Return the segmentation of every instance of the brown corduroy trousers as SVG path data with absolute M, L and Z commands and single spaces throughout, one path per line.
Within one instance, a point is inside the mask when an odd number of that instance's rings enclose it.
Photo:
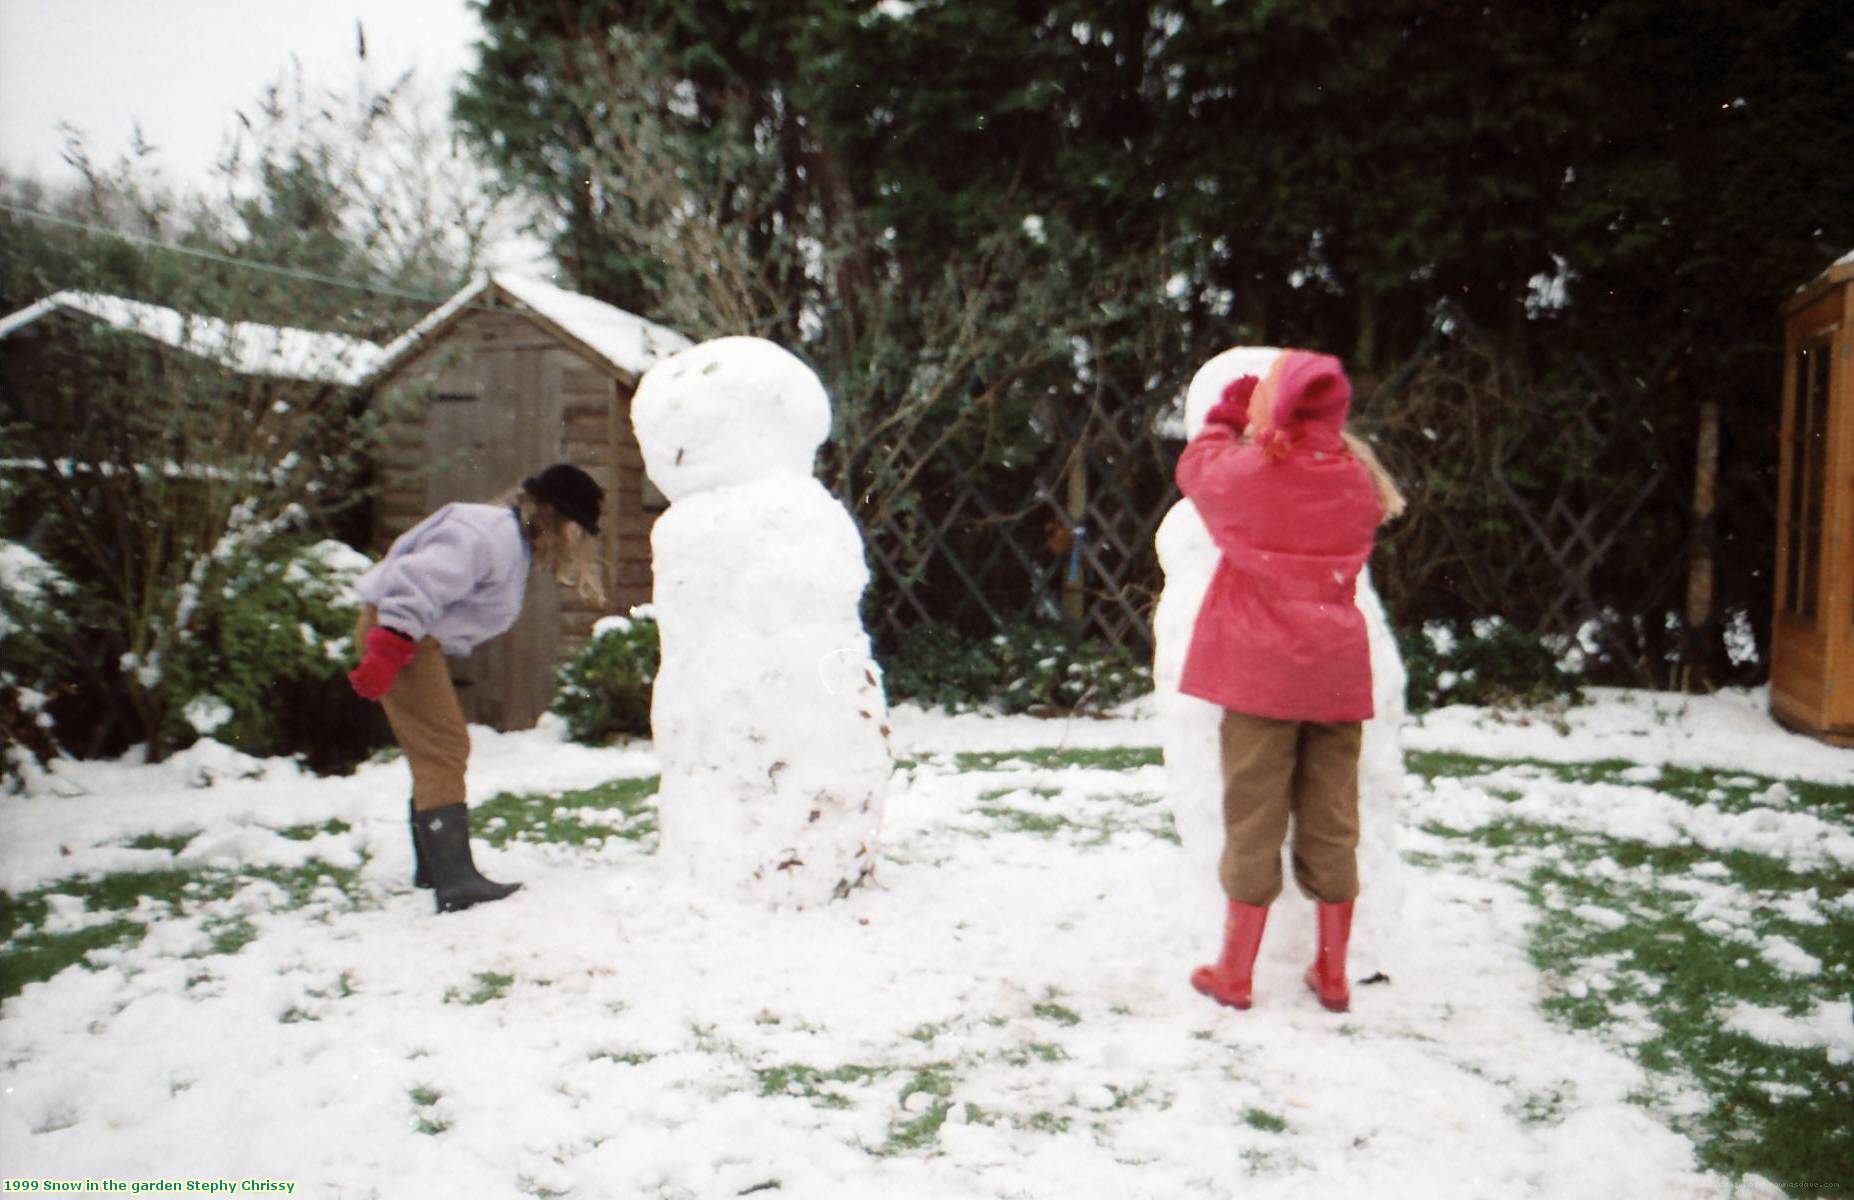
M 436 640 L 428 637 L 419 642 L 414 659 L 401 670 L 381 702 L 396 739 L 409 764 L 412 778 L 412 806 L 422 811 L 466 802 L 465 772 L 470 749 L 467 725 L 446 663 Z M 360 647 L 367 632 L 377 624 L 377 609 L 364 604 L 355 632 L 356 645 Z
M 1359 890 L 1356 862 L 1359 830 L 1357 786 L 1363 724 L 1357 722 L 1329 724 L 1265 718 L 1225 710 L 1220 733 L 1224 788 L 1225 845 L 1219 868 L 1222 886 L 1229 899 L 1253 905 L 1269 905 L 1283 890 L 1281 854 L 1292 816 L 1294 875 L 1302 892 L 1316 901 L 1335 903 L 1355 898 Z

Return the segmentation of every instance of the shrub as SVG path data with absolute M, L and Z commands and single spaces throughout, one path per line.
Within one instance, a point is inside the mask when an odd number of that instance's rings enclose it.
M 176 750 L 206 736 L 255 757 L 294 756 L 316 771 L 349 770 L 387 739 L 383 720 L 375 708 L 355 699 L 344 676 L 353 661 L 352 630 L 357 615 L 351 582 L 370 563 L 340 542 L 285 535 L 245 547 L 227 558 L 210 602 L 198 602 L 199 615 L 165 659 L 149 664 L 127 658 L 104 672 L 87 652 L 99 638 L 91 619 L 101 607 L 83 582 L 63 576 L 21 545 L 0 542 L 0 724 L 10 746 L 4 773 L 9 787 L 20 787 L 31 770 L 63 751 L 94 753 L 95 715 L 121 685 L 121 672 L 131 671 L 159 714 L 162 743 Z
M 168 743 L 180 747 L 207 736 L 255 756 L 294 755 L 320 771 L 348 770 L 384 741 L 383 723 L 375 708 L 356 699 L 345 677 L 356 661 L 352 635 L 358 611 L 352 581 L 372 564 L 366 557 L 337 541 L 284 536 L 235 559 L 211 613 L 193 636 L 178 643 L 156 686 L 163 697 Z
M 1565 650 L 1550 640 L 1524 631 L 1494 616 L 1463 623 L 1433 621 L 1418 631 L 1398 633 L 1408 677 L 1407 702 L 1413 712 L 1454 704 L 1533 707 L 1563 701 L 1578 703 L 1582 700 L 1579 676 L 1567 667 Z
M 550 710 L 565 720 L 570 738 L 581 743 L 603 743 L 621 736 L 649 736 L 652 691 L 660 656 L 657 624 L 646 607 L 635 608 L 629 617 L 609 617 L 596 624 L 592 638 L 558 671 L 556 695 Z
M 1097 641 L 1077 639 L 1061 629 L 1022 621 L 987 639 L 969 639 L 945 624 L 927 623 L 906 630 L 883 664 L 888 698 L 955 710 L 990 707 L 1006 713 L 1037 712 L 1099 712 L 1151 691 L 1150 665 L 1126 646 L 1109 650 Z
M 66 649 L 72 642 L 72 631 L 63 601 L 74 590 L 71 582 L 25 546 L 0 540 L 0 735 L 7 749 L 0 757 L 0 788 L 14 790 L 58 753 L 49 703 L 69 688 L 73 672 Z

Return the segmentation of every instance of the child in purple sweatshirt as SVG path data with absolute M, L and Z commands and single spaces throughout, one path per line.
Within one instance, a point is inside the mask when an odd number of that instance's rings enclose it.
M 604 490 L 579 468 L 562 462 L 531 476 L 498 504 L 449 503 L 398 538 L 381 561 L 355 584 L 363 604 L 355 636 L 364 656 L 349 678 L 359 696 L 380 702 L 412 772 L 411 820 L 417 886 L 434 888 L 440 913 L 503 898 L 520 887 L 486 880 L 475 868 L 470 850 L 465 774 L 470 745 L 467 728 L 444 657 L 466 655 L 481 643 L 507 630 L 520 615 L 531 563 L 537 561 L 594 602 L 604 598 L 593 557 Z

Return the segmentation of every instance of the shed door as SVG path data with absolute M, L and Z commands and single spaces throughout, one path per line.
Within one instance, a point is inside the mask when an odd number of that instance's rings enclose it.
M 559 353 L 552 343 L 538 340 L 483 344 L 470 366 L 476 385 L 470 392 L 445 395 L 432 405 L 428 432 L 434 467 L 427 493 L 429 509 L 454 501 L 483 502 L 495 500 L 529 474 L 564 457 Z M 545 711 L 552 698 L 560 622 L 557 586 L 537 572 L 531 574 L 522 616 L 512 629 L 450 664 L 466 719 L 502 729 L 526 728 Z
M 1784 478 L 1782 567 L 1778 590 L 1780 612 L 1799 626 L 1818 629 L 1827 592 L 1824 570 L 1829 531 L 1829 442 L 1831 339 L 1823 336 L 1793 350 L 1786 407 L 1784 460 L 1789 466 Z

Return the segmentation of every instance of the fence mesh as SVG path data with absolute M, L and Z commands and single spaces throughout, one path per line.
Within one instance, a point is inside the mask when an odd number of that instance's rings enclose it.
M 1589 378 L 1540 387 L 1517 385 L 1460 344 L 1445 344 L 1358 406 L 1367 431 L 1410 494 L 1410 512 L 1382 535 L 1374 576 L 1396 623 L 1406 629 L 1438 616 L 1501 616 L 1535 633 L 1583 637 L 1619 681 L 1669 687 L 1691 642 L 1683 608 L 1691 558 L 1711 534 L 1691 503 L 1697 418 L 1676 404 L 1621 393 Z M 928 621 L 982 636 L 1028 620 L 1148 656 L 1152 646 L 1151 615 L 1162 582 L 1153 535 L 1178 496 L 1171 473 L 1183 443 L 1175 393 L 1124 394 L 1105 387 L 1044 410 L 1047 450 L 1015 466 L 982 460 L 967 443 L 922 424 L 847 455 L 834 483 L 862 524 L 872 570 L 869 626 L 880 644 Z

